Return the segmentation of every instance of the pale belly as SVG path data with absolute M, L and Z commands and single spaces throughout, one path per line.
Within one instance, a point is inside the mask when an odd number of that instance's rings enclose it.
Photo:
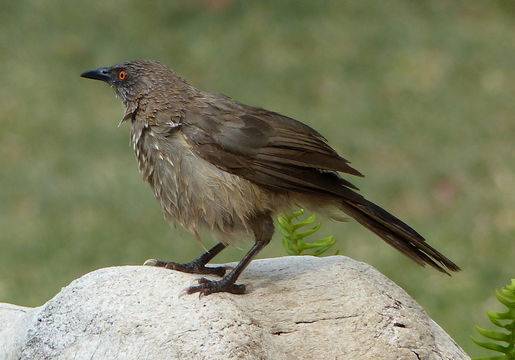
M 135 147 L 141 173 L 152 188 L 156 198 L 160 203 L 166 219 L 170 222 L 179 224 L 196 236 L 204 229 L 212 233 L 221 241 L 231 244 L 246 234 L 251 234 L 250 226 L 253 216 L 263 212 L 276 213 L 289 204 L 289 193 L 278 194 L 262 188 L 245 179 L 222 170 L 193 153 L 180 131 L 169 137 L 163 138 L 149 130 Z

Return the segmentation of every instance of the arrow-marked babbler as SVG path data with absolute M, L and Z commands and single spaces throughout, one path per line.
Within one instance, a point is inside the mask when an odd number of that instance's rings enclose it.
M 409 226 L 385 210 L 361 196 L 354 185 L 342 177 L 340 173 L 363 176 L 333 149 L 322 135 L 310 127 L 296 120 L 274 112 L 240 103 L 226 96 L 207 93 L 196 89 L 169 68 L 155 61 L 138 60 L 83 72 L 82 77 L 104 81 L 112 87 L 123 102 L 125 111 L 122 121 L 131 123 L 131 142 L 144 180 L 150 184 L 167 220 L 181 225 L 198 238 L 202 228 L 210 231 L 221 242 L 188 264 L 151 260 L 146 264 L 192 273 L 224 276 L 221 280 L 198 279 L 198 284 L 188 287 L 185 292 L 206 295 L 217 292 L 245 293 L 245 285 L 234 282 L 256 254 L 269 243 L 274 232 L 273 216 L 299 206 L 318 212 L 341 211 L 354 219 L 420 265 L 428 264 L 440 272 L 459 271 L 459 267 L 428 244 L 425 239 Z M 234 268 L 205 266 L 209 261 L 226 247 L 249 235 L 254 237 L 255 244 Z

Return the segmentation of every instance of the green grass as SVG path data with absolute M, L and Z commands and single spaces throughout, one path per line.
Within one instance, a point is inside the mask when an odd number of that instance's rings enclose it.
M 202 250 L 187 232 L 168 228 L 149 189 L 141 180 L 128 143 L 128 126 L 115 127 L 122 114 L 122 106 L 107 87 L 78 77 L 83 70 L 136 58 L 152 58 L 170 65 L 199 88 L 232 96 L 238 100 L 284 113 L 314 126 L 367 177 L 353 180 L 370 199 L 386 207 L 416 228 L 437 248 L 463 267 L 463 272 L 450 278 L 415 265 L 356 224 L 326 224 L 323 231 L 337 235 L 340 252 L 373 265 L 403 287 L 472 355 L 483 354 L 469 341 L 476 323 L 486 325 L 483 314 L 495 301 L 492 290 L 502 286 L 514 276 L 515 232 L 515 47 L 515 4 L 511 1 L 397 1 L 234 1 L 219 10 L 207 6 L 205 1 L 111 1 L 26 1 L 2 2 L 0 14 L 0 171 L 0 301 L 32 306 L 41 304 L 76 277 L 100 267 L 140 263 L 155 256 L 187 261 Z M 260 257 L 284 255 L 277 238 Z M 236 261 L 243 255 L 239 249 L 220 256 L 219 261 Z

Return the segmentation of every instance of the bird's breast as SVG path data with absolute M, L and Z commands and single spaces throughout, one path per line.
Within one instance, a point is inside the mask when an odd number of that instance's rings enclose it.
M 145 180 L 152 187 L 154 195 L 159 202 L 167 220 L 178 223 L 194 234 L 198 233 L 203 227 L 221 235 L 226 240 L 231 233 L 242 231 L 248 232 L 250 228 L 248 221 L 256 214 L 263 211 L 275 211 L 277 198 L 250 181 L 224 171 L 198 156 L 181 131 L 165 136 L 153 130 L 151 126 L 142 125 L 138 126 L 133 125 L 132 136 L 132 143 L 139 165 L 139 169 Z

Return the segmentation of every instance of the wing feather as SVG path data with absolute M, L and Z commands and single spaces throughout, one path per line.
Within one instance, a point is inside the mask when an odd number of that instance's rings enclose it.
M 205 106 L 189 109 L 185 114 L 181 130 L 198 155 L 225 170 L 264 186 L 282 190 L 324 193 L 332 194 L 353 201 L 361 202 L 363 198 L 350 189 L 357 189 L 354 185 L 340 176 L 338 172 L 361 176 L 363 175 L 349 165 L 349 161 L 341 157 L 327 143 L 324 137 L 309 127 L 295 120 L 276 113 L 235 103 L 222 106 Z M 227 101 L 226 98 L 216 98 L 220 101 Z

